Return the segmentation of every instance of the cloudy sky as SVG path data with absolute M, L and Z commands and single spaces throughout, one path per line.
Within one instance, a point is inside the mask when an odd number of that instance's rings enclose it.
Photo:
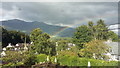
M 88 21 L 92 21 L 95 22 L 100 19 L 102 19 L 104 20 L 106 24 L 111 24 L 118 23 L 118 3 L 116 2 L 2 2 L 4 3 L 0 3 L 1 4 L 3 5 L 1 6 L 0 7 L 0 11 L 2 11 L 2 13 L 0 13 L 0 20 L 18 19 L 19 19 L 27 21 L 35 21 L 44 22 L 49 24 L 69 26 L 74 27 L 78 26 L 82 24 L 86 24 Z

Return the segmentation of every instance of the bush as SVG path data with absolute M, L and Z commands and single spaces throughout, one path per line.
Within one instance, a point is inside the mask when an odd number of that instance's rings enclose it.
M 29 66 L 34 65 L 37 60 L 36 61 L 36 56 L 34 55 L 28 55 L 26 59 L 23 61 L 25 66 Z
M 118 66 L 118 62 L 116 61 L 109 61 L 99 60 L 86 58 L 82 58 L 75 56 L 63 55 L 59 55 L 57 56 L 58 60 L 57 58 L 58 62 L 59 64 L 60 62 L 60 65 L 75 66 L 88 66 L 88 60 L 91 64 L 91 66 Z M 120 63 L 120 62 L 119 61 L 119 63 Z
M 39 54 L 39 56 L 38 54 L 36 59 L 38 63 L 41 62 L 45 62 L 47 58 L 47 55 L 43 54 Z

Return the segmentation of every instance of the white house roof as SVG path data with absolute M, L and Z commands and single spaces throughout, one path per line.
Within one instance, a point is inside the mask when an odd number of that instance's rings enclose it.
M 6 48 L 3 48 L 4 51 L 6 51 Z
M 9 45 L 6 47 L 13 47 L 10 42 Z
M 120 43 L 120 42 L 104 42 L 111 47 L 112 53 L 110 54 L 115 54 L 120 55 L 120 45 L 119 47 Z

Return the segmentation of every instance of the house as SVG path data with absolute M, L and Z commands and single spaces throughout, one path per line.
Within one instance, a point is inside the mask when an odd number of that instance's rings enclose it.
M 120 47 L 119 44 L 120 46 L 120 42 L 112 42 L 112 40 L 108 40 L 108 41 L 104 43 L 107 44 L 109 46 L 110 46 L 109 54 L 108 52 L 106 55 L 109 56 L 110 60 L 109 58 L 109 61 L 120 61 L 120 49 L 119 51 Z
M 23 43 L 18 43 L 15 45 L 11 45 L 11 43 L 9 43 L 8 46 L 5 47 L 1 50 L 5 51 L 8 50 L 15 51 L 28 50 L 31 45 L 32 44 L 26 43 L 27 44 Z

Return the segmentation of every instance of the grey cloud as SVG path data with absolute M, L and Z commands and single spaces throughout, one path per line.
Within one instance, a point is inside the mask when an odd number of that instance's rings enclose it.
M 78 21 L 78 25 L 79 21 L 83 20 L 83 23 L 80 23 L 81 24 L 83 24 L 88 21 L 85 19 L 89 19 L 94 21 L 95 19 L 95 21 L 101 18 L 102 19 L 104 19 L 106 23 L 116 23 L 117 21 L 117 16 L 113 14 L 117 14 L 118 9 L 117 4 L 117 2 L 81 2 L 83 3 L 79 2 L 75 2 L 71 3 L 70 2 L 62 3 L 63 2 L 57 3 L 59 2 L 52 3 L 46 2 L 48 3 L 31 2 L 23 3 L 25 2 L 20 3 L 14 2 L 10 2 L 12 3 L 3 3 L 2 9 L 8 11 L 8 12 L 10 11 L 14 11 L 16 10 L 12 10 L 16 7 L 17 14 L 18 18 L 24 19 L 25 20 L 36 21 L 51 22 L 49 23 L 55 24 L 62 23 L 60 24 L 70 25 L 75 23 L 75 21 Z M 113 19 L 112 20 L 110 15 L 112 15 Z

